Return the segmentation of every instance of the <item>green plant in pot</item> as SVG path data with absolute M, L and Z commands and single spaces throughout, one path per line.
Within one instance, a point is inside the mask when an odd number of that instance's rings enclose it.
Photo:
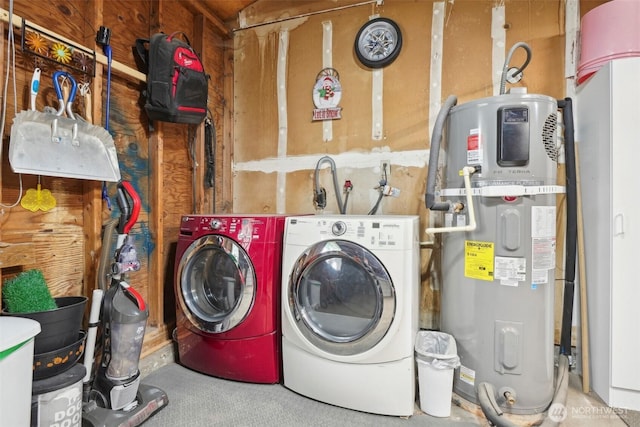
M 2 290 L 3 306 L 3 315 L 25 317 L 38 321 L 41 326 L 41 331 L 34 339 L 34 354 L 45 353 L 62 348 L 77 341 L 82 327 L 82 322 L 87 296 L 72 296 L 53 298 L 47 286 L 41 270 L 33 269 L 24 272 L 4 282 Z

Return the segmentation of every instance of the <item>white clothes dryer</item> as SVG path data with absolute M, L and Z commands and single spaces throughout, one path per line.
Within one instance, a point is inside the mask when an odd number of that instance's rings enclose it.
M 412 416 L 415 405 L 415 384 L 414 343 L 418 328 L 419 306 L 419 216 L 316 215 L 287 217 L 283 242 L 282 329 L 283 385 L 300 394 L 322 402 L 360 411 L 385 415 Z

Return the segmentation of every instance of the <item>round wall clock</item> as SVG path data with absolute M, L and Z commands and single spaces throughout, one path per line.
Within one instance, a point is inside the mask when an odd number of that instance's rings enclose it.
M 357 57 L 363 65 L 372 68 L 381 68 L 390 64 L 396 59 L 400 52 L 402 45 L 402 35 L 399 27 L 395 22 L 387 18 L 379 17 L 370 20 L 361 27 L 356 36 L 355 41 L 355 50 Z

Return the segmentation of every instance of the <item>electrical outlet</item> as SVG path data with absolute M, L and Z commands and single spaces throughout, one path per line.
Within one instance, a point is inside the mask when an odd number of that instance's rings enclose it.
M 385 179 L 388 181 L 391 175 L 391 162 L 388 160 L 381 160 L 380 163 L 380 177 L 381 179 Z

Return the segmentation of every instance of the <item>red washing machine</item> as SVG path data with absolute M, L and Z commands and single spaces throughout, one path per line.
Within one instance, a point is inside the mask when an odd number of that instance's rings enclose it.
M 232 215 L 186 215 L 182 217 L 177 247 L 174 288 L 176 296 L 176 335 L 180 363 L 193 370 L 221 378 L 254 383 L 277 383 L 281 381 L 280 331 L 279 311 L 282 243 L 285 219 L 284 215 Z

